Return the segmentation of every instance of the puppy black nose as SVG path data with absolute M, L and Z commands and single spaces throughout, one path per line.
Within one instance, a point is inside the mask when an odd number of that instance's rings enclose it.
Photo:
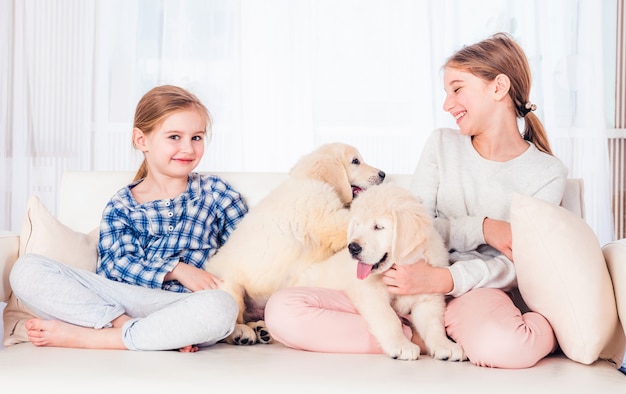
M 348 246 L 349 251 L 352 256 L 356 256 L 357 255 L 362 251 L 362 247 L 357 243 L 355 242 L 351 242 Z
M 379 171 L 379 173 L 378 174 L 381 180 L 385 180 L 384 179 L 386 175 L 387 174 L 383 171 Z

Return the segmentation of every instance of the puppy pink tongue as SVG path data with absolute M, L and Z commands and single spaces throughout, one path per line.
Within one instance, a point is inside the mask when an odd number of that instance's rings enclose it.
M 365 264 L 365 263 L 359 261 L 357 267 L 357 278 L 362 280 L 363 279 L 364 279 L 369 275 L 371 271 L 373 266 L 369 264 Z

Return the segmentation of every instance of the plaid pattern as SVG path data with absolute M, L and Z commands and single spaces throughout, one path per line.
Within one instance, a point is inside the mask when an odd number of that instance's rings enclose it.
M 236 225 L 247 212 L 248 208 L 241 195 L 229 185 L 216 176 L 204 176 L 193 172 L 189 177 L 186 191 L 174 199 L 159 200 L 138 204 L 132 196 L 131 190 L 139 181 L 127 186 L 116 193 L 105 207 L 100 228 L 98 273 L 114 280 L 152 288 L 159 288 L 179 292 L 189 291 L 177 281 L 164 282 L 165 275 L 173 269 L 180 260 L 203 269 L 207 261 L 227 239 Z

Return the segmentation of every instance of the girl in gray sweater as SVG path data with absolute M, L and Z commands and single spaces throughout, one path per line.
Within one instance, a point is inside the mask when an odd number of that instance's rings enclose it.
M 397 266 L 383 274 L 389 292 L 396 294 L 443 293 L 450 296 L 445 316 L 446 329 L 449 336 L 463 347 L 471 363 L 481 366 L 508 368 L 524 368 L 532 366 L 556 348 L 555 335 L 548 321 L 538 313 L 522 311 L 512 300 L 510 292 L 516 288 L 516 277 L 511 248 L 512 240 L 509 212 L 513 192 L 524 193 L 557 204 L 561 201 L 565 187 L 567 171 L 559 159 L 553 156 L 543 126 L 533 112 L 537 107 L 529 101 L 531 75 L 525 54 L 515 41 L 505 34 L 498 34 L 459 50 L 444 65 L 444 87 L 447 95 L 442 108 L 455 118 L 459 130 L 436 129 L 425 146 L 415 172 L 411 189 L 424 203 L 435 219 L 435 225 L 449 247 L 451 266 L 443 268 L 431 267 L 422 260 L 410 265 Z M 275 339 L 291 347 L 316 351 L 381 352 L 376 342 L 368 332 L 366 323 L 355 311 L 347 297 L 340 292 L 318 289 L 289 289 L 273 295 L 266 306 L 266 324 Z M 525 122 L 523 134 L 518 127 L 518 118 Z

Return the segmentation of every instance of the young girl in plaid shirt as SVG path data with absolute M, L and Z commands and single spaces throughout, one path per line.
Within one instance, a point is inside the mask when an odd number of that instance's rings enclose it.
M 206 107 L 192 94 L 176 86 L 159 86 L 146 93 L 137 105 L 133 131 L 133 145 L 144 153 L 144 160 L 133 182 L 116 193 L 105 207 L 100 228 L 98 274 L 76 269 L 39 255 L 25 255 L 17 261 L 9 277 L 13 290 L 20 300 L 39 316 L 26 322 L 29 338 L 36 346 L 48 346 L 142 350 L 160 350 L 177 349 L 187 352 L 216 343 L 232 332 L 238 312 L 237 305 L 229 294 L 217 289 L 219 280 L 204 269 L 209 259 L 225 241 L 248 209 L 241 195 L 218 177 L 201 175 L 193 172 L 203 156 L 205 140 L 211 119 Z

